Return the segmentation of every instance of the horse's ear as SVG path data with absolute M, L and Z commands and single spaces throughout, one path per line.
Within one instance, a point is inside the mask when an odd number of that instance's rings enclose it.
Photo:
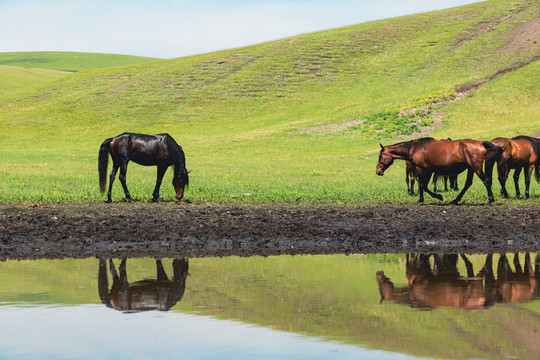
M 383 148 L 384 150 L 384 146 L 383 145 L 379 143 L 379 144 L 382 150 Z
M 187 172 L 188 174 L 191 173 L 191 170 Z

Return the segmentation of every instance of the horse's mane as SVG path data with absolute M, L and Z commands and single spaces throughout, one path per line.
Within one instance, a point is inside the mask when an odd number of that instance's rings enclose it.
M 412 144 L 416 142 L 420 146 L 426 143 L 428 143 L 436 139 L 432 138 L 433 137 L 423 137 L 425 138 L 420 138 L 408 141 L 401 142 L 391 145 L 392 146 L 407 146 L 407 148 L 410 148 Z
M 185 186 L 187 186 L 189 182 L 188 172 L 185 166 L 185 156 L 183 151 L 180 145 L 168 134 L 163 134 L 170 154 L 174 161 L 173 165 L 175 174 L 177 173 L 181 173 L 184 179 Z

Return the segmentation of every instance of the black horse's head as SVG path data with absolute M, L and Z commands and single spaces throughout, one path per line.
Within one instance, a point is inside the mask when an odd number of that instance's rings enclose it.
M 189 173 L 186 168 L 182 168 L 181 170 L 175 172 L 172 183 L 175 189 L 176 193 L 176 199 L 180 201 L 183 197 L 185 189 L 189 184 L 189 177 L 188 175 Z

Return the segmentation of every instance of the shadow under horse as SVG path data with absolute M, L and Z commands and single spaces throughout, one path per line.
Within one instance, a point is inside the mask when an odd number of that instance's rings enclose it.
M 183 298 L 186 285 L 186 279 L 188 275 L 188 262 L 185 258 L 174 259 L 172 263 L 173 273 L 173 280 L 169 279 L 163 267 L 161 260 L 156 260 L 157 274 L 157 278 L 138 281 L 130 284 L 127 277 L 126 262 L 126 258 L 122 259 L 119 268 L 118 274 L 111 258 L 109 261 L 109 266 L 113 282 L 109 291 L 107 271 L 107 260 L 99 258 L 98 285 L 98 289 L 100 298 L 102 303 L 107 306 L 123 312 L 137 312 L 153 310 L 167 311 Z
M 382 176 L 386 169 L 390 167 L 395 159 L 399 159 L 411 162 L 414 166 L 419 185 L 419 204 L 424 203 L 424 190 L 433 197 L 439 200 L 443 200 L 442 196 L 431 191 L 428 187 L 429 180 L 434 173 L 446 176 L 454 176 L 468 169 L 466 181 L 462 190 L 459 194 L 451 203 L 457 205 L 472 184 L 474 173 L 478 176 L 484 184 L 488 193 L 488 204 L 491 204 L 494 200 L 491 188 L 491 180 L 483 171 L 484 161 L 496 161 L 501 155 L 504 148 L 485 141 L 478 141 L 469 139 L 459 140 L 438 140 L 427 137 L 387 146 L 380 145 L 381 149 L 376 169 L 377 175 Z

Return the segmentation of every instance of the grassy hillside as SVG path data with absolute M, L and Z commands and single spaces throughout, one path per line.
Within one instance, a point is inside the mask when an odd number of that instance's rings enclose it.
M 120 55 L 101 54 L 66 52 L 16 52 L 8 53 L 0 53 L 0 96 L 5 95 L 11 95 L 22 90 L 31 89 L 68 75 L 74 72 L 90 69 L 97 69 L 145 63 L 158 60 L 157 59 L 141 57 Z
M 0 52 L 0 65 L 15 66 L 19 67 L 74 72 L 91 69 L 99 69 L 113 67 L 146 63 L 159 60 L 155 58 L 124 55 L 105 54 L 93 53 L 67 52 Z
M 415 202 L 406 195 L 403 164 L 397 162 L 384 178 L 376 177 L 374 169 L 378 153 L 378 142 L 389 143 L 419 136 L 428 129 L 434 137 L 491 139 L 496 136 L 532 135 L 538 132 L 539 64 L 531 61 L 540 55 L 538 36 L 540 5 L 534 1 L 509 2 L 496 0 L 453 9 L 368 23 L 227 51 L 119 68 L 79 72 L 27 95 L 0 102 L 0 124 L 10 136 L 0 138 L 1 176 L 6 180 L 0 186 L 0 202 L 43 201 L 96 201 L 104 199 L 97 187 L 97 150 L 104 139 L 126 131 L 149 133 L 169 132 L 185 149 L 192 185 L 186 195 L 191 201 L 240 202 L 350 201 L 389 202 Z M 154 185 L 156 170 L 132 164 L 128 172 L 128 186 L 135 197 L 148 201 Z M 477 180 L 464 202 L 486 201 L 485 190 Z M 471 96 L 447 103 L 458 95 L 456 89 L 470 83 L 482 84 Z M 398 110 L 413 108 L 422 105 L 430 105 L 415 118 L 400 118 L 395 115 Z M 173 197 L 169 172 L 161 193 L 166 200 Z M 118 184 L 113 190 L 113 199 L 122 200 L 123 194 Z M 538 199 L 539 187 L 533 183 L 532 194 Z M 490 81 L 498 73 L 505 74 Z

